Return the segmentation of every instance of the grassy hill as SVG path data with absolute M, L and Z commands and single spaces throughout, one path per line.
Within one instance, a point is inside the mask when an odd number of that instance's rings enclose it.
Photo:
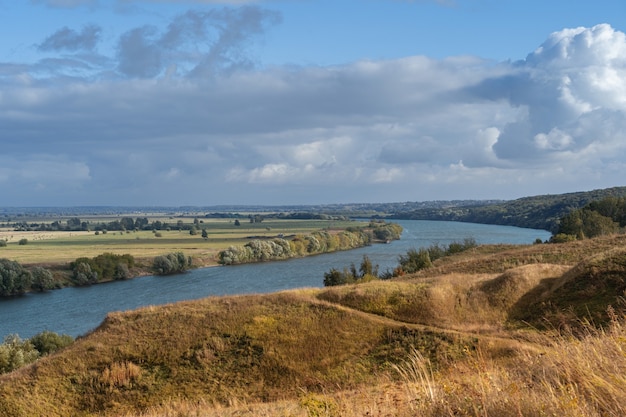
M 0 377 L 0 415 L 5 416 L 144 416 L 412 416 L 469 415 L 492 416 L 548 415 L 589 416 L 626 415 L 626 336 L 624 295 L 626 272 L 626 236 L 617 235 L 562 244 L 483 246 L 436 261 L 434 267 L 400 279 L 320 289 L 301 289 L 265 295 L 219 297 L 109 314 L 100 327 L 68 347 L 29 366 Z
M 409 211 L 398 212 L 390 217 L 396 219 L 460 221 L 489 224 L 507 225 L 547 230 L 553 232 L 557 229 L 559 219 L 574 209 L 582 208 L 590 202 L 600 200 L 607 197 L 626 197 L 626 187 L 614 187 L 610 188 L 583 192 L 568 193 L 555 195 L 542 195 L 522 198 L 514 200 L 489 204 L 426 208 Z

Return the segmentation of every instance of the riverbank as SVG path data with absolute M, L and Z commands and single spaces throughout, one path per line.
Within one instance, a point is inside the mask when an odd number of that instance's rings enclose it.
M 309 230 L 309 233 L 270 233 L 273 229 L 267 225 L 262 233 L 258 227 L 237 229 L 240 234 L 253 230 L 257 232 L 243 237 L 221 236 L 198 238 L 180 231 L 156 232 L 128 232 L 93 234 L 68 232 L 16 232 L 10 238 L 33 239 L 21 245 L 15 242 L 0 249 L 1 256 L 21 264 L 29 273 L 42 268 L 51 271 L 52 281 L 40 286 L 24 287 L 5 292 L 5 297 L 33 291 L 58 289 L 74 286 L 81 286 L 129 279 L 156 274 L 154 259 L 169 254 L 181 254 L 192 259 L 188 268 L 202 268 L 225 265 L 281 260 L 354 249 L 372 244 L 383 243 L 399 239 L 403 229 L 399 225 L 380 221 L 368 222 L 344 222 L 348 226 L 342 229 L 337 227 L 337 222 L 326 222 L 327 227 L 313 231 L 311 226 L 320 226 L 320 221 L 308 222 L 309 229 L 302 228 L 307 222 L 298 221 L 287 227 L 288 223 L 282 221 L 280 230 L 298 231 Z M 76 266 L 77 260 L 88 265 L 78 270 Z M 32 262 L 19 262 L 19 259 L 28 259 Z M 121 263 L 117 258 L 128 258 Z M 54 250 L 54 256 L 45 256 Z

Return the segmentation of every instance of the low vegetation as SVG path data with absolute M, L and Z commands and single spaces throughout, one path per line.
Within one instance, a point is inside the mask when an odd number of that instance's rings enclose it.
M 611 235 L 559 244 L 478 246 L 431 260 L 432 266 L 388 280 L 364 280 L 357 284 L 287 291 L 274 294 L 219 297 L 110 314 L 98 329 L 57 352 L 0 377 L 0 408 L 7 417 L 67 415 L 141 417 L 194 415 L 201 416 L 491 416 L 548 415 L 593 416 L 626 415 L 626 310 L 623 278 L 626 273 L 626 235 Z
M 289 238 L 255 239 L 240 246 L 232 246 L 220 252 L 218 256 L 220 265 L 229 265 L 256 262 L 278 260 L 357 248 L 366 246 L 376 241 L 383 242 L 399 239 L 402 232 L 402 227 L 396 224 L 383 222 L 371 222 L 367 227 L 352 227 L 345 230 L 332 232 L 326 231 L 317 231 L 307 235 L 297 235 Z
M 192 265 L 192 259 L 181 252 L 176 252 L 165 255 L 161 255 L 154 258 L 153 265 L 153 270 L 156 275 L 169 275 L 181 273 L 187 271 Z
M 60 335 L 49 331 L 45 331 L 23 341 L 18 335 L 9 335 L 5 337 L 4 341 L 0 346 L 0 374 L 6 373 L 22 367 L 35 361 L 42 357 L 50 354 L 70 345 L 73 341 L 72 337 L 68 335 Z
M 133 256 L 128 254 L 120 255 L 109 253 L 104 253 L 92 258 L 81 257 L 70 263 L 69 267 L 72 273 L 72 280 L 75 285 L 87 285 L 105 281 L 129 279 L 132 276 L 130 271 L 135 265 L 135 260 Z
M 246 223 L 239 222 L 247 217 L 238 215 L 235 219 L 214 214 L 202 216 L 187 216 L 169 223 L 173 217 L 129 218 L 114 219 L 100 218 L 89 220 L 72 217 L 64 221 L 19 221 L 0 229 L 1 258 L 0 263 L 0 297 L 20 295 L 30 291 L 43 291 L 70 286 L 82 286 L 152 274 L 167 275 L 185 272 L 188 268 L 279 259 L 353 248 L 399 238 L 402 228 L 396 224 L 379 221 L 362 222 L 349 220 L 341 216 L 315 215 L 303 213 L 297 215 L 249 215 Z M 29 245 L 19 245 L 24 235 L 29 237 Z

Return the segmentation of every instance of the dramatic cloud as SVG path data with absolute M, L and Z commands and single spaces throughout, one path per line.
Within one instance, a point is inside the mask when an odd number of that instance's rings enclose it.
M 268 204 L 349 201 L 391 201 L 464 198 L 512 198 L 525 195 L 617 185 L 626 172 L 626 36 L 607 25 L 563 30 L 552 35 L 522 61 L 500 64 L 471 57 L 453 57 L 441 61 L 420 56 L 384 61 L 361 61 L 334 67 L 293 67 L 253 68 L 245 51 L 246 44 L 277 22 L 279 15 L 251 6 L 207 12 L 191 11 L 172 19 L 165 28 L 147 26 L 134 28 L 119 36 L 117 56 L 86 60 L 75 56 L 50 57 L 31 66 L 0 64 L 0 132 L 13 140 L 4 143 L 0 174 L 0 193 L 20 196 L 19 204 L 196 204 L 249 203 Z M 101 31 L 84 29 L 79 32 L 64 28 L 42 42 L 47 52 L 93 50 Z M 52 69 L 56 64 L 65 69 L 64 78 Z
M 514 68 L 512 73 L 500 78 L 487 80 L 473 90 L 479 94 L 484 91 L 489 99 L 506 99 L 512 105 L 524 110 L 528 115 L 502 127 L 503 131 L 494 147 L 498 157 L 505 159 L 527 160 L 546 159 L 552 160 L 558 156 L 563 156 L 583 158 L 587 155 L 595 159 L 598 146 L 609 148 L 616 152 L 624 152 L 621 138 L 626 128 L 626 36 L 607 25 L 599 25 L 592 28 L 567 29 L 551 35 L 545 43 Z

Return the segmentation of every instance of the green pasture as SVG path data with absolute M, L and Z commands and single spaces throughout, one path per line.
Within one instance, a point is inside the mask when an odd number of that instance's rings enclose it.
M 16 236 L 4 247 L 0 247 L 0 257 L 17 261 L 24 264 L 58 264 L 72 261 L 79 257 L 93 257 L 106 252 L 118 254 L 129 254 L 139 259 L 152 257 L 176 251 L 182 251 L 193 258 L 198 265 L 209 265 L 216 264 L 216 256 L 219 251 L 233 245 L 242 245 L 255 237 L 270 237 L 306 234 L 321 230 L 342 230 L 348 227 L 363 226 L 368 223 L 351 221 L 315 220 L 293 220 L 269 219 L 259 223 L 252 223 L 240 219 L 240 226 L 235 226 L 233 219 L 203 219 L 201 223 L 196 224 L 198 231 L 196 235 L 191 235 L 189 230 L 178 230 L 175 225 L 177 221 L 169 219 L 170 230 L 132 231 L 82 232 L 20 232 L 19 238 L 29 239 L 27 245 L 19 245 Z M 206 229 L 208 235 L 206 239 L 201 236 L 201 229 Z M 185 226 L 193 225 L 193 219 L 185 219 Z M 11 232 L 5 228 L 4 233 L 12 236 Z

